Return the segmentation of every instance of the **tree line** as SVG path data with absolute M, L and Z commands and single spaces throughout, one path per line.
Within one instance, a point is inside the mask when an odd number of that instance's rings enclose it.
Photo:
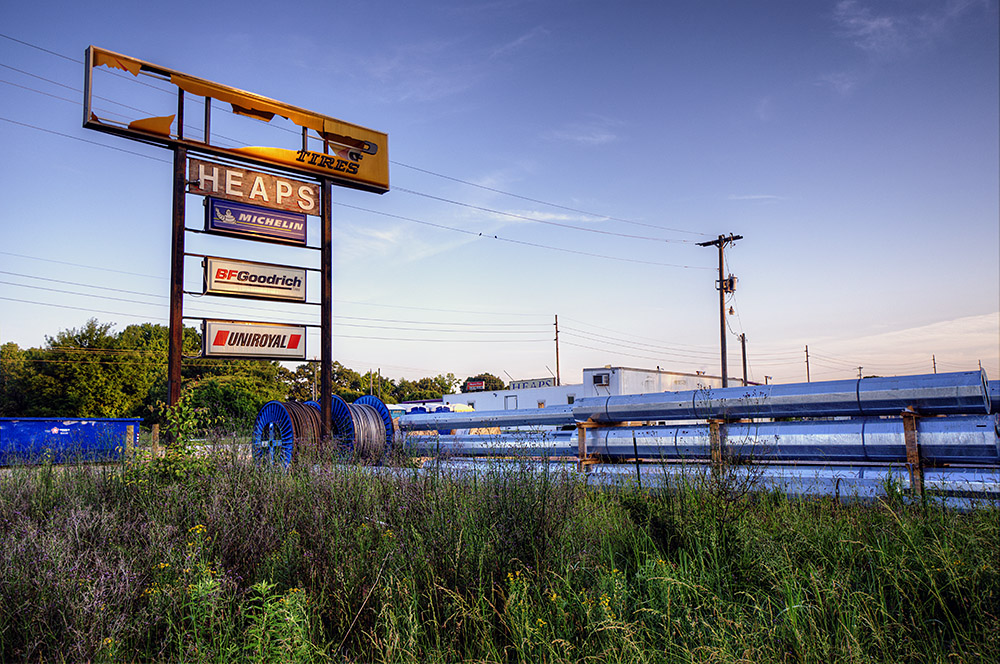
M 149 323 L 135 324 L 115 333 L 112 324 L 91 319 L 79 329 L 64 330 L 46 339 L 43 347 L 23 349 L 11 341 L 0 346 L 0 417 L 142 417 L 147 425 L 160 421 L 160 410 L 167 399 L 167 369 L 168 327 Z M 260 407 L 270 400 L 303 401 L 320 398 L 320 363 L 302 363 L 291 371 L 275 361 L 200 358 L 202 343 L 200 330 L 184 327 L 182 378 L 194 406 L 204 408 L 211 421 L 236 431 L 250 428 Z M 460 382 L 452 373 L 411 380 L 393 380 L 371 371 L 362 374 L 334 361 L 332 368 L 333 392 L 350 402 L 365 394 L 374 394 L 387 403 L 439 398 L 461 386 L 464 392 L 469 381 L 485 380 L 488 389 L 504 389 L 503 381 L 490 374 L 473 375 Z

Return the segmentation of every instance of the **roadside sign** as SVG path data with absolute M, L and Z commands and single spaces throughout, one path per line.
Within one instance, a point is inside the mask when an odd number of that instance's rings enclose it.
M 318 185 L 289 178 L 191 158 L 188 162 L 188 193 L 213 197 L 296 213 L 315 215 L 319 214 L 320 189 Z
M 251 239 L 302 245 L 306 244 L 307 229 L 305 215 L 235 202 L 206 197 L 206 231 L 241 236 Z
M 306 269 L 254 262 L 211 257 L 207 257 L 204 262 L 205 268 L 205 294 L 250 297 L 262 299 L 275 299 L 302 302 L 306 301 Z
M 301 326 L 266 323 L 222 321 L 205 319 L 203 323 L 203 357 L 219 357 L 288 360 L 302 360 L 306 359 L 305 327 Z
M 513 381 L 510 384 L 509 389 L 514 390 L 547 387 L 554 387 L 556 382 L 554 377 L 547 377 L 549 378 L 532 379 Z

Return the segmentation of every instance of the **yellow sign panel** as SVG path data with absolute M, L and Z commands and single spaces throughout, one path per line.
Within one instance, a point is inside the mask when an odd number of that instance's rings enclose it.
M 389 178 L 386 134 L 242 90 L 195 77 L 134 58 L 91 46 L 87 51 L 87 72 L 85 96 L 84 127 L 167 145 L 181 145 L 215 154 L 272 165 L 316 176 L 328 177 L 342 185 L 383 193 L 389 189 Z M 193 140 L 184 136 L 184 126 L 175 122 L 175 115 L 138 118 L 126 124 L 97 116 L 92 109 L 93 71 L 96 66 L 122 70 L 136 76 L 145 75 L 176 86 L 179 98 L 186 94 L 206 98 L 206 109 L 202 140 Z M 212 144 L 209 123 L 211 101 L 227 103 L 235 114 L 269 122 L 277 115 L 289 120 L 302 128 L 302 144 L 299 150 L 277 147 L 253 147 L 233 148 Z M 190 118 L 183 121 L 185 125 L 191 122 Z

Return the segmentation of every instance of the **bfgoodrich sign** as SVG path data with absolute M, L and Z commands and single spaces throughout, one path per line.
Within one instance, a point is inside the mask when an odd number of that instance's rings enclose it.
M 296 268 L 254 262 L 208 257 L 205 261 L 205 290 L 206 294 L 241 296 L 268 299 L 288 300 L 302 302 L 306 301 L 306 269 Z

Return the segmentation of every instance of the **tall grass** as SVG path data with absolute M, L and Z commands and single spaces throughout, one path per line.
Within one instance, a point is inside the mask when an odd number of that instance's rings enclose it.
M 435 662 L 474 661 L 721 662 L 1000 662 L 1000 513 L 994 506 L 963 514 L 931 503 L 910 505 L 897 496 L 872 504 L 840 505 L 831 499 L 789 500 L 782 495 L 732 492 L 708 477 L 693 477 L 659 493 L 589 490 L 574 473 L 539 473 L 526 465 L 466 478 L 402 468 L 392 470 L 324 463 L 300 463 L 285 472 L 259 468 L 226 451 L 202 459 L 152 463 L 135 458 L 115 467 L 20 467 L 0 472 L 0 661 L 306 662 L 315 661 Z

